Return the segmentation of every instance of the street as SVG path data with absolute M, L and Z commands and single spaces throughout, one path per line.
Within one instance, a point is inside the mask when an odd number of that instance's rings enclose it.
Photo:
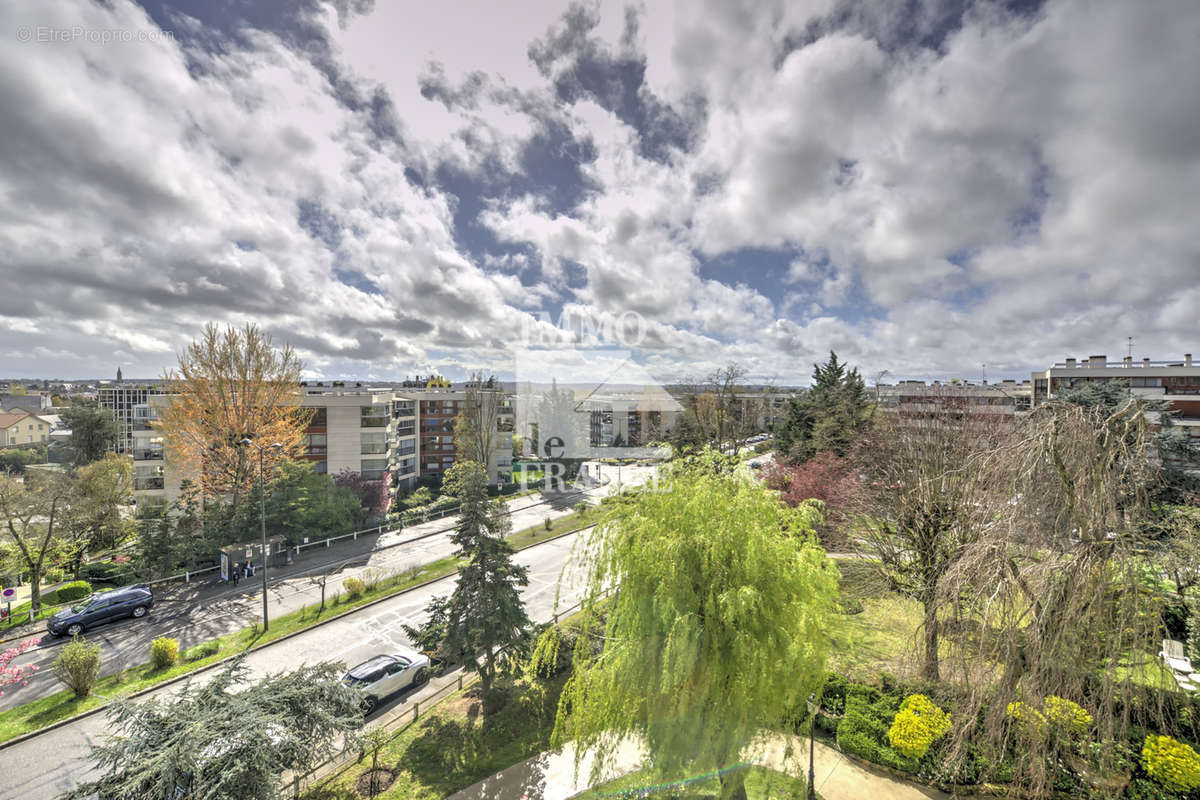
M 167 602 L 159 602 L 145 620 L 127 620 L 95 628 L 84 634 L 88 640 L 101 645 L 102 677 L 148 661 L 150 640 L 163 635 L 179 639 L 181 651 L 191 646 L 252 625 L 261 618 L 261 581 L 251 578 L 232 588 L 222 584 L 214 590 L 194 590 Z M 457 517 L 448 517 L 379 536 L 373 543 L 360 536 L 361 547 L 334 562 L 345 567 L 327 580 L 327 597 L 341 591 L 344 580 L 370 570 L 384 578 L 445 558 L 455 551 L 446 531 L 454 525 Z M 330 571 L 330 563 L 317 548 L 293 569 L 287 578 L 270 586 L 270 615 L 282 615 L 320 600 L 320 587 L 310 582 L 306 576 Z M 0 711 L 61 691 L 63 687 L 54 679 L 49 668 L 66 639 L 49 637 L 41 628 L 36 634 L 41 640 L 39 647 L 18 659 L 17 664 L 37 664 L 40 672 L 27 685 L 10 687 L 0 699 Z M 615 480 L 582 493 L 568 493 L 557 497 L 536 495 L 509 501 L 514 532 L 568 514 L 584 496 L 592 503 L 617 488 Z M 623 467 L 622 483 L 626 488 L 647 481 L 654 467 Z M 392 545 L 418 536 L 442 531 L 427 538 L 399 546 Z
M 250 652 L 246 662 L 255 676 L 292 669 L 302 664 L 331 660 L 352 665 L 378 653 L 386 653 L 395 644 L 410 644 L 400 625 L 421 623 L 428 600 L 451 590 L 457 576 L 449 576 L 431 584 L 394 597 L 278 643 Z M 100 712 L 3 749 L 4 770 L 0 771 L 0 798 L 20 798 L 24 800 L 49 800 L 80 782 L 88 773 L 89 765 L 84 761 L 89 745 L 104 736 L 108 727 L 105 715 Z M 577 571 L 564 572 L 579 534 L 573 534 L 523 550 L 516 560 L 529 568 L 530 582 L 523 595 L 530 618 L 539 623 L 551 619 L 557 608 L 567 609 L 578 600 Z M 419 699 L 420 692 L 411 696 L 400 695 L 382 708 Z M 137 649 L 144 660 L 148 638 L 128 637 L 139 641 Z M 158 691 L 173 692 L 173 686 Z

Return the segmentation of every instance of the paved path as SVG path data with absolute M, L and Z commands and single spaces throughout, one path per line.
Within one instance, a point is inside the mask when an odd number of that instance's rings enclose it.
M 574 768 L 575 750 L 569 745 L 561 750 L 542 754 L 517 764 L 451 796 L 448 800 L 567 800 L 590 788 L 588 777 L 592 761 L 586 753 L 578 773 Z M 949 800 L 950 796 L 936 789 L 919 786 L 893 777 L 881 771 L 867 769 L 845 759 L 838 750 L 816 742 L 814 757 L 815 786 L 820 796 L 828 800 Z M 808 738 L 795 736 L 778 736 L 762 747 L 750 758 L 754 763 L 804 778 L 808 770 Z M 611 766 L 605 770 L 605 781 L 636 771 L 641 766 L 644 754 L 636 744 L 626 741 L 621 744 Z
M 254 676 L 294 669 L 300 664 L 334 660 L 354 664 L 380 653 L 389 652 L 395 644 L 411 645 L 400 626 L 421 624 L 430 598 L 450 591 L 457 576 L 450 576 L 431 584 L 396 596 L 280 642 L 249 652 L 246 662 Z M 101 712 L 0 750 L 0 799 L 50 800 L 89 776 L 89 766 L 84 760 L 90 745 L 108 735 L 107 720 Z M 563 573 L 578 533 L 522 550 L 516 560 L 529 568 L 530 582 L 523 595 L 529 615 L 535 622 L 550 621 L 557 608 L 565 608 L 576 602 L 579 589 L 573 572 Z M 377 713 L 375 719 L 432 694 L 440 684 L 436 680 L 413 695 L 394 698 Z M 164 687 L 159 693 L 170 693 L 178 687 Z
M 88 640 L 102 645 L 102 676 L 149 661 L 149 641 L 162 635 L 179 639 L 182 649 L 249 626 L 261 619 L 261 579 L 252 578 L 235 587 L 212 580 L 189 586 L 177 586 L 166 592 L 145 620 L 128 620 L 99 627 L 86 634 Z M 342 590 L 344 580 L 370 570 L 386 578 L 450 556 L 455 551 L 448 534 L 457 517 L 448 517 L 380 535 L 359 536 L 357 540 L 345 540 L 328 549 L 316 548 L 290 568 L 272 571 L 268 608 L 272 618 L 320 601 L 320 587 L 309 580 L 309 575 L 337 571 L 326 583 L 327 597 Z M 65 639 L 56 639 L 45 634 L 43 627 L 30 635 L 39 639 L 39 646 L 17 660 L 16 664 L 38 664 L 40 673 L 24 687 L 10 687 L 0 699 L 0 711 L 61 691 L 62 686 L 52 678 L 50 667 Z M 514 532 L 571 513 L 582 494 L 573 492 L 559 495 L 534 495 L 509 501 Z M 654 468 L 625 468 L 624 485 L 629 486 L 648 479 Z M 614 482 L 587 490 L 583 495 L 593 502 L 617 488 Z M 400 542 L 424 535 L 429 538 L 396 546 Z

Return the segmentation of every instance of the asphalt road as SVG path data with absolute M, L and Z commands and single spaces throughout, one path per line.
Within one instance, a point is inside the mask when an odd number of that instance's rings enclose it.
M 182 649 L 249 626 L 261 619 L 261 583 L 253 578 L 242 582 L 239 587 L 206 594 L 197 602 L 177 601 L 160 603 L 144 620 L 127 620 L 98 627 L 84 634 L 89 641 L 101 645 L 102 677 L 148 661 L 150 640 L 164 635 L 178 639 Z M 369 570 L 386 577 L 428 564 L 453 554 L 454 548 L 446 532 L 400 546 L 388 547 L 396 542 L 452 527 L 457 517 L 448 517 L 380 536 L 373 544 L 373 548 L 347 557 L 344 567 L 326 582 L 327 597 L 342 590 L 344 580 Z M 39 634 L 41 644 L 17 660 L 16 665 L 37 664 L 40 672 L 25 686 L 10 687 L 0 699 L 0 711 L 61 691 L 63 687 L 52 677 L 51 666 L 65 640 Z M 307 573 L 329 572 L 329 565 L 318 552 L 311 565 L 285 580 L 272 584 L 269 590 L 269 614 L 274 617 L 320 601 L 320 587 L 308 580 Z M 539 495 L 510 501 L 512 527 L 515 532 L 570 513 L 582 496 L 574 492 L 550 503 L 542 503 Z M 627 488 L 645 482 L 654 470 L 650 467 L 622 467 L 621 479 Z M 593 502 L 617 488 L 615 480 L 582 493 Z
M 333 660 L 353 665 L 375 654 L 388 652 L 394 644 L 410 644 L 400 625 L 422 623 L 430 598 L 451 591 L 457 576 L 450 577 L 392 598 L 331 623 L 304 632 L 288 640 L 250 652 L 246 662 L 255 676 L 292 669 L 302 664 Z M 48 800 L 78 784 L 91 770 L 85 759 L 89 744 L 98 741 L 108 732 L 105 714 L 95 714 L 0 751 L 0 799 Z M 527 611 L 535 622 L 550 620 L 556 610 L 571 607 L 579 597 L 578 571 L 571 563 L 572 548 L 582 534 L 573 534 L 521 551 L 516 559 L 529 568 L 530 582 L 524 593 Z M 401 695 L 389 703 L 384 709 L 415 699 Z M 171 693 L 176 687 L 166 687 L 159 692 Z M 137 651 L 144 656 L 144 640 Z

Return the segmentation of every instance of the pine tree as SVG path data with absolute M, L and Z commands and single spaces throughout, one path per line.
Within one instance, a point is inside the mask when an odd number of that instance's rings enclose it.
M 796 461 L 805 461 L 818 453 L 827 451 L 843 457 L 860 435 L 869 428 L 874 410 L 863 379 L 856 368 L 850 369 L 831 350 L 829 359 L 824 364 L 815 364 L 812 376 L 813 384 L 803 395 L 790 401 L 786 418 L 777 429 L 777 449 L 784 455 Z
M 102 777 L 84 783 L 61 796 L 61 800 L 80 800 L 97 796 L 114 800 L 187 796 L 191 800 L 274 800 L 280 796 L 280 777 L 286 770 L 304 770 L 332 753 L 339 740 L 348 739 L 351 745 L 362 723 L 359 692 L 341 683 L 342 665 L 326 663 L 302 667 L 292 672 L 270 676 L 243 688 L 249 670 L 240 659 L 230 663 L 209 681 L 189 682 L 181 690 L 140 702 L 116 700 L 108 713 L 112 736 L 92 748 L 89 758 Z
M 447 473 L 443 485 L 445 491 L 457 497 L 461 504 L 459 520 L 451 539 L 457 546 L 456 556 L 463 560 L 455 590 L 450 596 L 446 616 L 445 651 L 469 669 L 478 672 L 485 699 L 489 697 L 499 669 L 505 660 L 505 650 L 529 637 L 530 624 L 520 593 L 521 588 L 528 585 L 528 570 L 512 561 L 515 552 L 507 538 L 511 531 L 511 524 L 502 504 L 488 500 L 486 471 L 478 462 L 463 461 L 456 464 Z

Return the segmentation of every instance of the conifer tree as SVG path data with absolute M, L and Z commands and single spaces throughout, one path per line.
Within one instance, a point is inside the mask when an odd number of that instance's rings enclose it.
M 459 520 L 451 539 L 457 546 L 456 556 L 463 560 L 458 581 L 446 607 L 444 649 L 453 658 L 479 674 L 484 696 L 489 697 L 498 670 L 504 660 L 504 650 L 529 636 L 530 624 L 519 590 L 528 584 L 528 569 L 513 562 L 514 550 L 507 539 L 512 527 L 501 503 L 490 501 L 487 494 L 487 477 L 483 466 L 475 462 L 465 461 L 456 464 L 447 472 L 443 485 L 445 491 L 457 497 L 461 504 Z
M 874 408 L 857 368 L 849 369 L 832 350 L 829 359 L 822 364 L 814 364 L 813 384 L 802 396 L 790 400 L 786 418 L 777 429 L 777 447 L 780 453 L 796 461 L 805 461 L 818 453 L 827 451 L 843 457 L 857 439 L 870 425 Z

